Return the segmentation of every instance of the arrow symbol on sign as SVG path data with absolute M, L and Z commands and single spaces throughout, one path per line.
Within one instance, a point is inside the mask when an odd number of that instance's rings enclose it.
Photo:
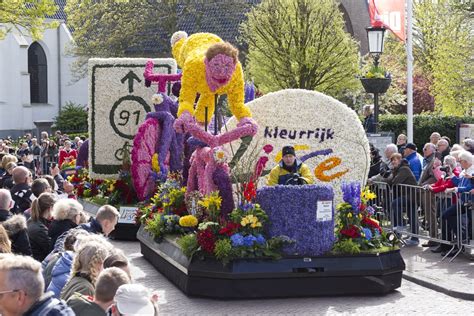
M 133 93 L 133 84 L 135 79 L 137 82 L 141 82 L 141 80 L 133 71 L 129 71 L 126 76 L 125 76 L 121 79 L 121 83 L 126 83 L 124 82 L 128 80 L 128 85 L 129 93 Z

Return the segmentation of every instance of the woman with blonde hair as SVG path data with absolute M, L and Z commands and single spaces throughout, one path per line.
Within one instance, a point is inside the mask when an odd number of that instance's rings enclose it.
M 11 253 L 11 242 L 8 236 L 8 234 L 4 227 L 1 224 L 0 226 L 0 253 Z
M 63 199 L 56 202 L 53 208 L 53 220 L 49 229 L 49 235 L 51 238 L 52 245 L 54 245 L 59 236 L 73 228 L 77 227 L 77 225 L 81 223 L 81 213 L 83 213 L 83 208 L 81 204 L 75 200 L 71 199 Z
M 103 268 L 103 263 L 109 254 L 110 247 L 105 243 L 94 240 L 86 242 L 82 242 L 78 249 L 74 258 L 70 278 L 64 287 L 61 292 L 61 299 L 66 300 L 70 298 L 75 293 L 79 293 L 88 296 L 93 296 L 95 292 L 95 288 L 94 285 L 98 276 Z

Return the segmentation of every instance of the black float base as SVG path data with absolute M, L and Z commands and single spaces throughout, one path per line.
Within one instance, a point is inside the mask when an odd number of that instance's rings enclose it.
M 158 244 L 141 227 L 137 236 L 140 242 L 142 254 L 158 271 L 164 275 L 183 292 L 190 296 L 199 296 L 217 298 L 235 298 L 292 297 L 342 295 L 382 295 L 390 292 L 401 286 L 402 272 L 405 268 L 405 264 L 398 250 L 386 253 L 351 256 L 294 257 L 278 260 L 236 260 L 225 266 L 214 260 L 188 260 L 171 238 L 166 239 Z
M 123 223 L 120 218 L 116 226 L 114 231 L 109 235 L 113 239 L 119 240 L 136 241 L 137 239 L 137 233 L 140 226 L 133 223 Z M 95 217 L 100 206 L 98 205 L 82 199 L 77 199 L 83 206 L 85 211 L 90 215 Z

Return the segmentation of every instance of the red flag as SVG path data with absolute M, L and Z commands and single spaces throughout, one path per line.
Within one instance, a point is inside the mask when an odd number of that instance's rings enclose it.
M 392 31 L 392 33 L 402 41 L 405 42 L 406 38 L 405 29 L 405 0 L 368 0 L 369 6 L 369 12 L 371 24 L 373 26 L 383 26 Z

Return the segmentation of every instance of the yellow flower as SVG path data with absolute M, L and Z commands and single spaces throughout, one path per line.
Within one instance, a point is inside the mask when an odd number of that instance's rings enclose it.
M 152 158 L 152 170 L 156 172 L 157 173 L 161 172 L 160 171 L 160 168 L 158 160 L 158 155 L 159 154 L 155 153 Z
M 352 217 L 352 213 L 349 212 L 347 215 L 348 218 L 351 218 Z
M 249 225 L 253 228 L 262 226 L 263 225 L 259 222 L 257 217 L 253 215 L 248 215 L 243 218 L 242 219 L 240 224 L 244 227 L 248 225 Z
M 358 216 L 361 220 L 362 218 L 362 214 L 359 214 Z
M 222 202 L 222 198 L 219 196 L 217 191 L 213 192 L 202 199 L 204 200 L 199 201 L 198 204 L 206 208 L 207 209 L 213 208 L 220 209 L 220 207 Z
M 183 227 L 194 227 L 198 225 L 198 220 L 195 216 L 191 215 L 186 215 L 188 216 L 184 216 L 179 219 L 179 225 Z

